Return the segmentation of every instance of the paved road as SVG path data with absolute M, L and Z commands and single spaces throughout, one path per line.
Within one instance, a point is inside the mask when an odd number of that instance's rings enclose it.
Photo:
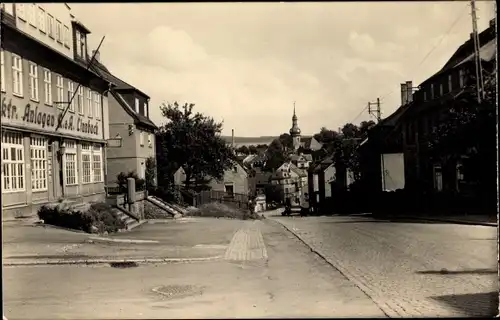
M 10 319 L 40 319 L 139 318 L 278 317 L 384 317 L 382 310 L 356 286 L 314 253 L 278 223 L 269 220 L 259 221 L 245 221 L 232 238 L 227 248 L 224 261 L 178 264 L 140 265 L 136 267 L 120 269 L 103 266 L 98 267 L 78 266 L 4 267 L 3 273 L 4 289 L 4 313 Z M 199 243 L 209 246 L 204 235 L 213 231 L 208 227 L 204 232 L 198 232 Z
M 373 298 L 386 314 L 392 317 L 429 316 L 489 316 L 497 314 L 498 292 L 496 228 L 439 223 L 399 223 L 376 220 L 365 217 L 285 217 L 273 214 L 270 218 L 279 221 L 292 230 L 315 250 L 343 272 L 354 282 Z

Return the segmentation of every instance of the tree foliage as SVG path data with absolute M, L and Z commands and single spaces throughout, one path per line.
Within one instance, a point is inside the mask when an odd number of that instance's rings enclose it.
M 193 111 L 194 104 L 185 104 L 181 106 L 176 102 L 175 103 L 161 106 L 162 116 L 169 120 L 160 129 L 157 136 L 159 141 L 157 150 L 159 163 L 158 168 L 160 178 L 166 178 L 171 181 L 173 175 L 178 168 L 182 167 L 186 175 L 186 186 L 189 190 L 192 179 L 200 180 L 207 176 L 217 179 L 222 179 L 225 170 L 231 167 L 235 157 L 234 153 L 220 136 L 222 129 L 222 123 L 218 123 L 212 118 Z

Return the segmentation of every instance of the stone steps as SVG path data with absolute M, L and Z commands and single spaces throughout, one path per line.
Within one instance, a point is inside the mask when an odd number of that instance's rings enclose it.
M 156 197 L 152 196 L 148 196 L 147 200 L 154 204 L 173 216 L 174 218 L 178 218 L 183 216 L 184 213 L 179 209 L 175 208 L 179 206 L 174 206 L 165 202 L 162 200 Z

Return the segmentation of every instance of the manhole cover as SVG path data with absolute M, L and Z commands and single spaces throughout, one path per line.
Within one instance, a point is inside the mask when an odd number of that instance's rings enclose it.
M 110 263 L 110 266 L 114 268 L 129 268 L 138 267 L 138 264 L 135 262 L 114 262 Z
M 160 294 L 165 297 L 169 299 L 180 298 L 202 294 L 202 288 L 196 286 L 188 285 L 169 285 L 165 286 L 161 286 L 153 288 L 153 292 Z

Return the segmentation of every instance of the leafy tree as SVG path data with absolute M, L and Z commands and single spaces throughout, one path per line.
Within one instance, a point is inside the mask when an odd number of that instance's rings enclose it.
M 145 184 L 146 182 L 147 191 L 155 189 L 157 185 L 156 176 L 156 162 L 154 157 L 150 157 L 146 159 Z
M 171 182 L 172 177 L 176 170 L 180 167 L 184 169 L 186 176 L 186 188 L 189 189 L 192 179 L 204 176 L 208 176 L 218 179 L 222 178 L 225 170 L 231 167 L 232 163 L 235 159 L 234 152 L 227 146 L 225 141 L 220 136 L 222 129 L 222 123 L 215 122 L 213 118 L 204 115 L 198 112 L 193 112 L 194 104 L 185 104 L 181 106 L 176 102 L 172 104 L 164 105 L 160 107 L 162 115 L 169 121 L 160 128 L 157 138 L 159 140 L 157 152 L 161 161 L 158 169 L 161 177 L 168 176 Z
M 266 157 L 267 159 L 264 170 L 268 171 L 273 171 L 283 164 L 283 162 L 287 160 L 287 152 L 285 148 L 279 138 L 274 140 L 269 146 L 266 152 Z
M 248 147 L 249 153 L 250 154 L 256 154 L 258 153 L 258 149 L 257 146 L 251 145 Z
M 286 133 L 284 133 L 280 135 L 278 139 L 286 150 L 292 150 L 293 148 L 293 140 L 290 134 Z
M 281 203 L 284 195 L 282 190 L 276 185 L 271 184 L 267 184 L 264 188 L 264 192 L 266 196 L 266 202 L 269 203 L 274 202 Z
M 244 145 L 236 149 L 237 152 L 247 155 L 250 154 L 249 147 L 248 147 Z

